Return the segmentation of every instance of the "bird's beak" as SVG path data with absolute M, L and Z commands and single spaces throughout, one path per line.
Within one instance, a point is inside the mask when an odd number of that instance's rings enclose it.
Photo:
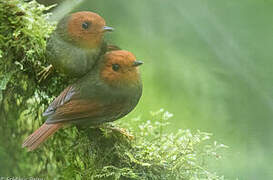
M 133 66 L 136 67 L 142 65 L 144 63 L 141 61 L 137 60 L 133 62 Z
M 110 32 L 114 31 L 114 28 L 106 26 L 104 26 L 103 29 L 104 32 Z

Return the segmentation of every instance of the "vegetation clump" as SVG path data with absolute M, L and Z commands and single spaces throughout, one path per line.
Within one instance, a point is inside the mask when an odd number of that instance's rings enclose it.
M 80 161 L 77 167 L 78 171 L 73 175 L 81 177 L 88 177 L 91 179 L 134 179 L 138 180 L 147 179 L 159 179 L 166 180 L 175 179 L 179 180 L 184 179 L 224 179 L 207 169 L 205 161 L 212 157 L 220 159 L 219 150 L 227 146 L 215 142 L 211 144 L 209 140 L 211 138 L 211 134 L 198 131 L 193 133 L 189 130 L 179 130 L 175 133 L 168 133 L 164 130 L 168 129 L 169 119 L 173 115 L 162 109 L 151 113 L 151 119 L 143 122 L 140 117 L 133 119 L 129 125 L 127 122 L 118 125 L 124 127 L 136 127 L 130 129 L 134 133 L 135 139 L 131 141 L 117 133 L 108 133 L 106 130 L 100 131 L 105 135 L 90 139 L 85 143 L 81 143 L 82 155 L 87 154 L 91 155 L 89 162 L 93 162 L 86 167 Z

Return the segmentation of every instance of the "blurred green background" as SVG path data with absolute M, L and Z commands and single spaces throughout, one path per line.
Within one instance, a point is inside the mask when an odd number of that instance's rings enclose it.
M 218 162 L 213 162 L 212 166 L 220 173 L 231 179 L 273 179 L 273 173 L 272 163 L 273 157 L 273 133 L 272 129 L 273 99 L 273 2 L 268 0 L 261 1 L 255 0 L 240 1 L 236 0 L 223 1 L 213 0 L 174 0 L 170 1 L 160 0 L 140 0 L 136 1 L 118 0 L 113 1 L 101 0 L 84 2 L 72 11 L 87 10 L 97 12 L 106 19 L 108 25 L 115 27 L 115 32 L 107 36 L 109 41 L 135 53 L 138 59 L 144 60 L 145 64 L 142 68 L 142 75 L 144 83 L 144 92 L 142 100 L 134 112 L 129 115 L 124 121 L 141 114 L 145 118 L 150 110 L 166 109 L 174 114 L 171 131 L 181 128 L 199 129 L 208 132 L 212 132 L 217 140 L 230 147 L 222 160 Z

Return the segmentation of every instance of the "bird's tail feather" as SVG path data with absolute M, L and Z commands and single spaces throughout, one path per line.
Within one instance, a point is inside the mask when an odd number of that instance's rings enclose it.
M 48 139 L 50 135 L 54 134 L 57 130 L 63 126 L 63 124 L 62 123 L 52 124 L 48 124 L 44 123 L 41 127 L 34 132 L 23 142 L 22 146 L 24 149 L 24 147 L 28 148 L 29 151 L 31 151 L 35 149 L 41 144 Z

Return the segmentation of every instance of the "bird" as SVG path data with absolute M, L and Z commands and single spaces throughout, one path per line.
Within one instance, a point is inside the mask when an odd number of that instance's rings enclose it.
M 143 62 L 136 59 L 134 54 L 125 50 L 117 50 L 113 51 L 110 51 L 104 54 L 92 70 L 62 91 L 58 97 L 52 102 L 43 114 L 47 119 L 43 125 L 26 139 L 21 146 L 31 151 L 35 149 L 49 137 L 59 129 L 69 124 L 83 127 L 96 126 L 122 118 L 134 109 L 140 100 L 142 93 L 142 84 L 139 67 Z
M 47 41 L 46 52 L 46 57 L 49 61 L 50 65 L 45 68 L 40 72 L 39 71 L 38 76 L 41 76 L 40 81 L 47 78 L 54 67 L 58 73 L 70 77 L 81 77 L 89 71 L 100 58 L 107 50 L 107 44 L 104 39 L 104 35 L 106 32 L 110 32 L 114 30 L 112 27 L 106 26 L 106 22 L 101 16 L 96 13 L 88 11 L 82 11 L 74 13 L 65 16 L 59 21 L 55 30 L 52 34 Z

